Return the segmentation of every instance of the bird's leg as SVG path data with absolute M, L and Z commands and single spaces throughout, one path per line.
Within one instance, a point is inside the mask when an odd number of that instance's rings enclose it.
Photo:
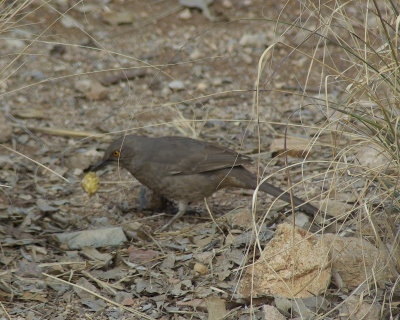
M 144 186 L 142 186 L 140 190 L 139 197 L 139 209 L 146 210 L 157 211 L 161 211 L 165 209 L 167 209 L 171 202 L 169 200 L 158 194 L 152 190 Z
M 186 211 L 188 204 L 188 203 L 183 201 L 179 201 L 178 204 L 178 212 L 159 230 L 164 231 L 173 223 L 173 222 L 183 216 Z

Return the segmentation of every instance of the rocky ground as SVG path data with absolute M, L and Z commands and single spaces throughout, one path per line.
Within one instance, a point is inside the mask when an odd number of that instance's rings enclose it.
M 1 319 L 181 319 L 218 319 L 227 312 L 225 319 L 267 319 L 269 305 L 279 305 L 271 295 L 254 301 L 238 292 L 243 268 L 259 256 L 252 248 L 251 191 L 226 189 L 213 195 L 208 204 L 218 220 L 213 222 L 203 203 L 192 204 L 192 210 L 166 232 L 156 232 L 171 216 L 171 210 L 148 211 L 140 208 L 140 184 L 125 171 L 111 167 L 101 171 L 99 191 L 91 197 L 81 189 L 85 168 L 99 159 L 110 141 L 126 132 L 152 136 L 177 135 L 193 137 L 217 143 L 244 153 L 254 159 L 253 172 L 272 177 L 268 180 L 284 189 L 288 187 L 285 157 L 279 157 L 285 136 L 295 151 L 288 156 L 291 183 L 297 196 L 318 202 L 321 192 L 327 187 L 326 174 L 332 154 L 323 147 L 331 142 L 329 134 L 322 134 L 317 142 L 312 140 L 326 118 L 322 66 L 292 48 L 299 46 L 309 55 L 321 44 L 318 38 L 287 24 L 300 20 L 311 26 L 315 23 L 298 3 L 248 0 L 242 1 L 224 0 L 200 9 L 194 0 L 185 6 L 175 1 L 32 1 L 1 27 L 0 136 L 0 240 L 0 283 Z M 268 211 L 263 227 L 263 246 L 277 226 L 290 212 L 290 206 L 259 193 L 256 212 L 260 218 Z M 333 309 L 330 318 L 336 318 L 341 309 L 334 310 L 341 297 L 333 283 L 325 291 L 328 303 L 308 308 L 320 316 Z M 327 43 L 324 57 L 339 68 L 346 63 L 336 55 L 337 46 Z M 299 316 L 295 309 L 279 306 L 279 311 L 289 318 Z M 71 232 L 82 232 L 73 244 L 61 236 Z M 328 90 L 329 97 L 337 98 L 341 86 L 340 82 Z M 321 59 L 323 54 L 318 52 L 315 59 Z

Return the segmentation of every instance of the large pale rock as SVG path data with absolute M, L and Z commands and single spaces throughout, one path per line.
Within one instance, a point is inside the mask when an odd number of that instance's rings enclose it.
M 341 237 L 335 234 L 324 234 L 321 238 L 326 245 L 329 246 L 332 263 L 333 272 L 339 276 L 336 280 L 338 287 L 353 288 L 358 286 L 367 279 L 371 282 L 376 282 L 378 286 L 383 288 L 385 281 L 394 281 L 397 276 L 395 265 L 388 253 L 386 248 L 379 249 L 369 242 L 361 238 L 353 237 Z
M 278 227 L 274 237 L 266 246 L 259 259 L 254 265 L 248 267 L 244 276 L 241 282 L 239 292 L 246 297 L 253 296 L 253 298 L 268 295 L 277 295 L 292 298 L 301 298 L 315 296 L 326 290 L 330 282 L 331 276 L 328 253 L 328 245 L 323 242 L 312 234 L 304 230 L 286 223 Z

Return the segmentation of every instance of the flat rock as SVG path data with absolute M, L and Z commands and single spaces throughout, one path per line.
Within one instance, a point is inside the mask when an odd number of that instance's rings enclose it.
M 87 230 L 75 232 L 71 232 L 54 234 L 55 239 L 69 248 L 67 249 L 80 249 L 87 246 L 91 246 L 96 248 L 101 247 L 112 246 L 116 246 L 128 240 L 127 239 L 121 227 L 113 227 L 111 228 L 105 228 L 93 230 Z
M 259 259 L 255 264 L 248 267 L 244 276 L 241 281 L 239 291 L 243 296 L 256 298 L 267 295 L 273 296 L 277 295 L 289 298 L 303 298 L 317 296 L 326 290 L 330 282 L 331 276 L 331 271 L 329 261 L 329 246 L 314 235 L 307 231 L 287 223 L 279 225 L 274 236 L 267 244 Z

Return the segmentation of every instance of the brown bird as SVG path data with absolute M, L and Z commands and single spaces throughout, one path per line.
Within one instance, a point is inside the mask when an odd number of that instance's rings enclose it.
M 164 230 L 185 213 L 188 204 L 208 197 L 218 190 L 228 187 L 234 187 L 254 190 L 257 186 L 257 177 L 243 166 L 251 162 L 250 158 L 227 148 L 206 142 L 189 138 L 173 136 L 154 138 L 132 135 L 125 135 L 112 142 L 105 152 L 103 159 L 88 169 L 95 171 L 112 162 L 117 164 L 126 169 L 140 182 L 156 194 L 178 202 L 178 212 L 162 229 Z M 291 204 L 290 194 L 264 181 L 258 189 L 279 198 Z M 293 200 L 294 204 L 310 215 L 314 215 L 318 212 L 317 208 L 294 195 Z

